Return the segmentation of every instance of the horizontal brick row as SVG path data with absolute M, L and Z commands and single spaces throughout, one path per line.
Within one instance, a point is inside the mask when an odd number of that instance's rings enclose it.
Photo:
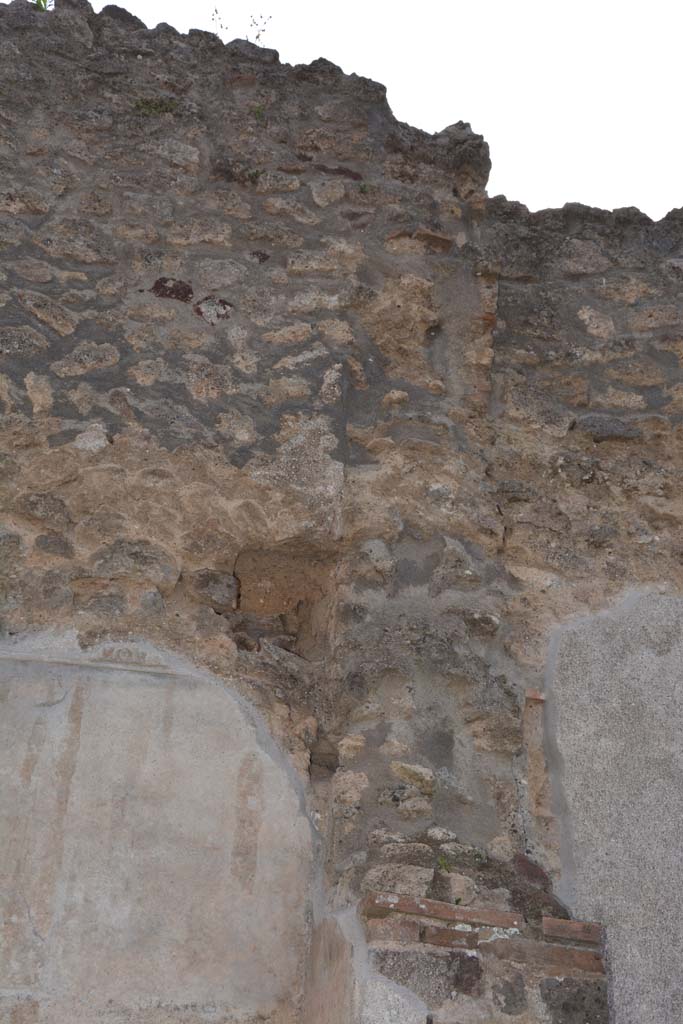
M 535 941 L 520 937 L 499 937 L 496 929 L 486 928 L 462 931 L 452 928 L 420 925 L 416 922 L 403 921 L 399 927 L 388 934 L 369 929 L 370 942 L 382 944 L 383 939 L 401 943 L 421 943 L 456 950 L 478 950 L 483 956 L 492 955 L 501 959 L 559 973 L 572 975 L 578 973 L 604 974 L 603 959 L 598 951 Z
M 485 958 L 492 956 L 515 963 L 529 966 L 532 970 L 565 975 L 604 975 L 604 967 L 600 949 L 603 941 L 603 930 L 600 924 L 547 917 L 542 918 L 542 941 L 524 935 L 525 923 L 519 915 L 485 908 L 462 908 L 436 900 L 422 899 L 387 893 L 369 893 L 362 905 L 369 941 L 375 947 L 391 947 L 426 945 L 444 949 L 476 951 Z M 440 924 L 428 924 L 425 920 L 430 918 Z
M 392 913 L 415 915 L 456 923 L 474 926 L 480 925 L 506 929 L 521 929 L 524 922 L 519 914 L 493 910 L 489 908 L 464 908 L 448 903 L 435 900 L 383 893 L 369 893 L 363 902 L 362 911 L 365 917 L 382 917 Z
M 578 942 L 601 947 L 603 940 L 603 929 L 601 925 L 593 922 L 586 922 L 560 919 L 549 917 L 542 917 L 542 929 L 544 938 L 552 940 L 554 939 L 565 940 L 569 942 Z
M 602 957 L 598 951 L 557 945 L 520 938 L 496 939 L 486 944 L 485 950 L 501 959 L 551 970 L 558 973 L 571 975 L 576 972 L 599 974 L 605 973 Z

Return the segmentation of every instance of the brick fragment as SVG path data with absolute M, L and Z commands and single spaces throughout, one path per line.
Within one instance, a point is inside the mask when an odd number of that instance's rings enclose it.
M 542 921 L 543 936 L 548 939 L 561 939 L 573 942 L 579 942 L 598 946 L 602 944 L 604 933 L 603 928 L 599 923 L 567 920 L 543 916 Z
M 521 928 L 523 924 L 521 916 L 514 913 L 499 911 L 488 908 L 461 908 L 448 903 L 425 898 L 415 898 L 388 893 L 370 892 L 365 898 L 362 905 L 362 913 L 367 917 L 381 917 L 393 913 L 409 914 L 472 925 L 489 925 L 495 928 Z
M 384 918 L 371 918 L 366 921 L 365 929 L 368 942 L 374 945 L 382 945 L 386 943 L 416 943 L 420 941 L 421 926 L 419 921 L 414 918 L 398 915 L 394 915 Z
M 470 931 L 459 931 L 453 928 L 448 928 L 429 925 L 425 926 L 418 926 L 420 942 L 447 948 L 462 948 L 473 949 L 478 946 L 479 933 L 475 928 Z
M 549 970 L 554 974 L 565 975 L 574 975 L 578 973 L 604 974 L 604 965 L 600 953 L 590 950 L 557 945 L 519 938 L 501 939 L 480 944 L 479 949 L 485 955 L 493 955 L 500 959 L 526 964 L 542 972 Z

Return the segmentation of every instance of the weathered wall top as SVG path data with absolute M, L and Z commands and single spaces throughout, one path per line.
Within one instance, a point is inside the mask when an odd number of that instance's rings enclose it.
M 293 1002 L 255 1011 L 335 1024 L 377 1024 L 388 1004 L 409 1020 L 430 1014 L 434 1024 L 516 1018 L 523 1024 L 605 1024 L 607 1008 L 599 929 L 569 918 L 598 914 L 566 888 L 565 820 L 583 815 L 578 785 L 559 807 L 546 764 L 544 678 L 551 638 L 571 616 L 590 617 L 631 590 L 679 592 L 682 581 L 683 217 L 677 210 L 656 224 L 634 209 L 609 213 L 577 206 L 537 213 L 484 191 L 490 162 L 486 143 L 461 122 L 433 137 L 394 121 L 382 88 L 320 60 L 299 68 L 279 64 L 276 52 L 162 25 L 151 31 L 118 7 L 95 14 L 84 0 L 62 0 L 50 14 L 19 0 L 0 8 L 0 625 L 6 637 L 75 631 L 81 649 L 140 640 L 178 654 L 225 682 L 258 710 L 301 779 L 308 814 L 320 832 L 327 917 L 306 922 L 305 980 Z M 54 1024 L 50 1003 L 6 989 L 2 1012 L 14 1024 Z M 134 999 L 125 1010 L 135 1022 L 199 1021 L 194 1003 L 160 1017 Z M 646 1004 L 663 1024 L 678 1020 L 656 978 L 649 975 Z M 587 708 L 602 686 L 596 666 L 569 679 Z M 606 948 L 614 987 L 629 958 L 610 949 Z M 31 828 L 32 782 L 16 810 Z M 27 713 L 17 744 L 30 747 L 33 726 Z M 366 948 L 355 913 L 364 901 Z

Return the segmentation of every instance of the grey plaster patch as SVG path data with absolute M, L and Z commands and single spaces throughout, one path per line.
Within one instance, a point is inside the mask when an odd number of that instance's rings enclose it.
M 425 1004 L 405 988 L 379 976 L 374 976 L 365 983 L 361 1024 L 423 1024 L 428 1018 L 428 1012 Z
M 563 878 L 559 892 L 579 918 L 599 920 L 606 926 L 613 1024 L 679 1024 L 683 1017 L 683 761 L 683 598 L 655 593 L 634 594 L 613 610 L 567 624 L 554 635 L 548 669 L 547 740 L 557 808 L 563 827 Z
M 111 643 L 81 652 L 74 637 L 33 637 L 0 646 L 0 895 L 0 1017 L 16 997 L 36 1003 L 35 1022 L 79 1021 L 190 1022 L 208 1019 L 290 1021 L 302 996 L 312 902 L 314 839 L 295 776 L 254 715 L 224 683 L 148 645 Z

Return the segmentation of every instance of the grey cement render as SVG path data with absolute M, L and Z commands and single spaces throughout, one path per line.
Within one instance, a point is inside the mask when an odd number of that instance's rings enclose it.
M 608 968 L 610 975 L 613 1024 L 680 1024 L 683 1019 L 683 598 L 653 593 L 632 596 L 611 611 L 568 624 L 555 636 L 548 672 L 547 731 L 549 755 L 564 832 L 564 861 L 563 896 L 579 918 L 602 921 L 607 929 Z
M 70 637 L 59 641 L 44 637 L 0 647 L 0 1019 L 57 1024 L 74 1021 L 142 1022 L 218 1020 L 292 1022 L 301 997 L 310 927 L 314 840 L 294 774 L 247 708 L 225 685 L 144 645 L 107 644 L 84 653 Z

